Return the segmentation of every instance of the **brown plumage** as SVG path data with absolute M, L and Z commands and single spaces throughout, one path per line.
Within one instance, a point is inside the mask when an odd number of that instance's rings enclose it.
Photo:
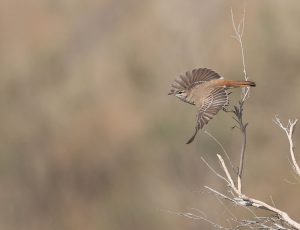
M 194 135 L 188 140 L 187 144 L 191 143 L 194 139 L 198 131 L 212 119 L 224 106 L 228 105 L 228 94 L 226 89 L 230 88 L 243 87 L 253 87 L 257 85 L 251 81 L 235 81 L 225 80 L 217 73 L 209 69 L 205 68 L 199 68 L 188 72 L 184 75 L 180 75 L 180 78 L 175 80 L 169 95 L 173 95 L 177 97 L 183 101 L 196 106 L 197 112 L 195 131 Z

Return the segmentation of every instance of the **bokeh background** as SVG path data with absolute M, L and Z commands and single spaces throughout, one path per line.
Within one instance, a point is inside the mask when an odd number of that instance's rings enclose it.
M 218 168 L 216 153 L 223 153 L 210 137 L 201 132 L 191 145 L 184 144 L 194 131 L 195 111 L 193 107 L 167 95 L 171 82 L 180 74 L 198 67 L 206 67 L 214 69 L 228 79 L 243 79 L 239 45 L 233 38 L 230 9 L 234 9 L 236 20 L 241 17 L 243 10 L 243 1 L 213 0 L 206 1 L 112 0 L 38 0 L 17 1 L 0 0 L 0 98 L 1 102 L 0 119 L 0 229 L 41 229 L 106 229 L 110 230 L 155 229 L 213 229 L 212 225 L 172 214 L 168 212 L 190 211 L 195 208 L 204 212 L 208 218 L 228 226 L 226 219 L 232 218 L 227 210 L 231 210 L 238 217 L 243 215 L 232 204 L 218 202 L 216 198 L 202 189 L 205 184 L 224 192 L 227 188 L 207 168 L 200 158 L 204 157 L 213 166 Z M 244 175 L 244 190 L 246 194 L 271 203 L 271 195 L 277 207 L 287 211 L 295 220 L 300 220 L 299 184 L 293 176 L 288 159 L 288 143 L 284 133 L 271 121 L 277 113 L 284 120 L 300 116 L 300 29 L 300 2 L 290 0 L 286 1 L 276 0 L 270 1 L 252 0 L 246 2 L 246 16 L 244 42 L 248 75 L 257 85 L 246 104 L 245 119 L 249 122 L 247 154 Z M 217 118 L 209 123 L 206 129 L 221 141 L 236 165 L 241 144 L 241 137 L 236 129 L 230 129 L 234 124 L 230 114 L 221 111 Z M 240 97 L 240 90 L 234 90 L 231 100 L 234 105 Z M 296 130 L 294 138 L 298 148 L 300 132 Z

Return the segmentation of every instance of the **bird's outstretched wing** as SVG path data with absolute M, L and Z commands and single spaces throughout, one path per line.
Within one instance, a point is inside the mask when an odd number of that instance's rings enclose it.
M 198 131 L 203 128 L 203 126 L 207 124 L 224 106 L 228 104 L 228 94 L 224 88 L 215 88 L 206 96 L 201 104 L 196 104 L 197 110 L 197 123 L 195 127 L 195 132 L 193 136 L 188 140 L 187 144 L 191 143 L 194 139 Z
M 201 84 L 205 82 L 209 81 L 213 79 L 217 79 L 224 78 L 217 73 L 212 70 L 205 68 L 198 68 L 200 69 L 195 69 L 191 71 L 186 72 L 185 75 L 179 75 L 181 76 L 177 79 L 175 81 L 171 86 L 172 86 L 171 92 L 173 92 L 177 90 L 186 90 L 190 89 L 196 85 Z

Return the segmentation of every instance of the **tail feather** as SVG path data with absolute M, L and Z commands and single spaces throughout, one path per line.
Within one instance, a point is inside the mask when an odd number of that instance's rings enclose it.
M 252 81 L 225 81 L 225 86 L 228 87 L 255 87 L 256 85 L 256 83 Z

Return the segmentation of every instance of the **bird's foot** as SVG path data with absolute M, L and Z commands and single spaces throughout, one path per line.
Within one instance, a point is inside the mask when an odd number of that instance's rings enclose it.
M 227 104 L 225 108 L 224 106 L 222 109 L 224 112 L 232 112 L 232 110 L 230 110 L 227 106 L 228 106 Z

